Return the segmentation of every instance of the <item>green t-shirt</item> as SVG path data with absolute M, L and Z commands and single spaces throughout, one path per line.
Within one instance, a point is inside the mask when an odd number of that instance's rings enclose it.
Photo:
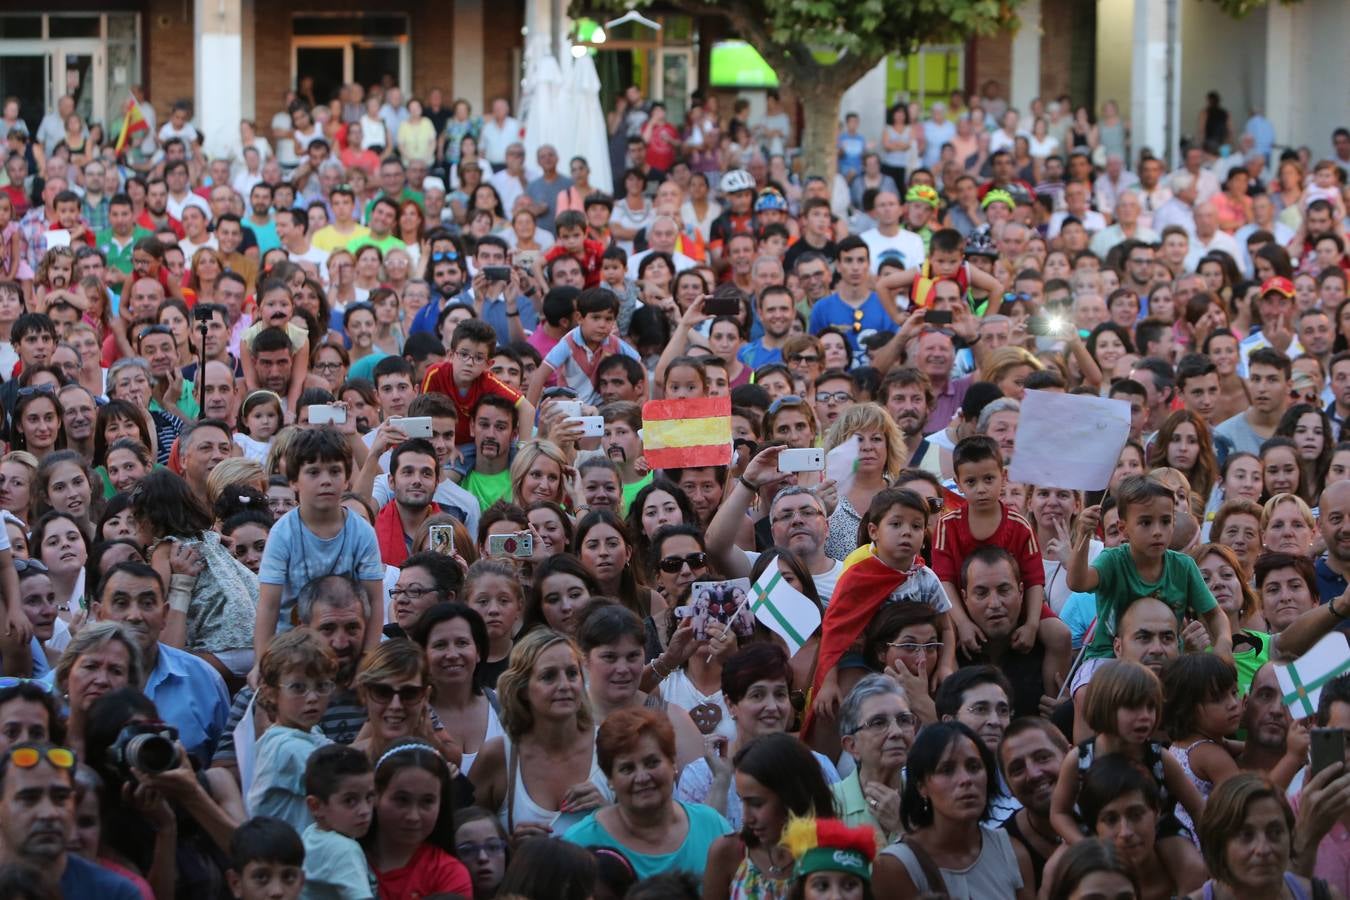
M 632 483 L 622 484 L 622 506 L 621 515 L 626 516 L 631 505 L 639 492 L 653 481 L 654 477 L 654 472 L 649 471 L 644 477 Z
M 1202 615 L 1218 605 L 1204 582 L 1197 564 L 1186 554 L 1170 550 L 1165 552 L 1160 580 L 1152 583 L 1143 581 L 1135 565 L 1128 544 L 1101 551 L 1091 564 L 1100 576 L 1096 593 L 1097 627 L 1087 653 L 1087 658 L 1104 659 L 1114 657 L 1113 644 L 1119 612 L 1135 600 L 1144 597 L 1156 597 L 1168 605 L 1175 613 L 1179 627 L 1184 614 Z
M 471 471 L 461 484 L 468 491 L 479 501 L 481 509 L 485 511 L 499 500 L 509 500 L 511 495 L 511 482 L 510 471 L 507 469 L 497 474 L 485 474 L 476 470 Z
M 382 255 L 386 255 L 393 248 L 406 248 L 406 243 L 392 233 L 382 238 L 376 238 L 372 233 L 368 233 L 351 239 L 348 243 L 346 249 L 355 256 L 361 247 L 368 245 L 376 246 L 380 250 Z
M 1256 672 L 1269 660 L 1272 642 L 1271 636 L 1265 633 L 1243 628 L 1240 633 L 1234 635 L 1233 659 L 1237 672 L 1239 695 L 1245 697 L 1249 692 Z M 1249 644 L 1239 636 L 1244 635 L 1251 640 Z

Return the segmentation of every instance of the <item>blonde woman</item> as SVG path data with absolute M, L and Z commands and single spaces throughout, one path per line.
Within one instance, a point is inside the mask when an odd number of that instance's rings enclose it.
M 509 469 L 513 502 L 524 508 L 537 501 L 549 501 L 568 508 L 567 482 L 575 471 L 559 446 L 551 441 L 541 440 L 532 440 L 521 443 Z
M 267 487 L 267 474 L 260 462 L 242 457 L 230 457 L 220 462 L 209 474 L 206 482 L 208 507 L 212 508 L 228 486 L 239 484 L 246 484 L 265 494 Z
M 1020 403 L 1024 396 L 1024 382 L 1031 373 L 1044 370 L 1044 364 L 1031 353 L 1023 348 L 1014 346 L 1007 346 L 998 349 L 989 354 L 979 372 L 978 380 L 993 383 L 998 387 L 1004 396 L 1016 400 Z
M 590 811 L 613 802 L 613 795 L 596 758 L 596 731 L 583 677 L 582 655 L 571 639 L 548 628 L 537 628 L 522 637 L 511 652 L 509 664 L 497 683 L 501 723 L 507 734 L 487 741 L 475 760 L 471 775 L 479 805 L 496 811 L 513 839 L 560 834 Z
M 216 302 L 216 288 L 219 277 L 227 267 L 223 257 L 217 249 L 210 247 L 201 247 L 192 256 L 188 286 L 196 295 L 196 303 L 209 303 Z
M 1311 557 L 1314 541 L 1317 536 L 1315 519 L 1308 505 L 1296 494 L 1280 493 L 1269 498 L 1264 505 L 1260 525 L 1264 551 L 1286 553 L 1296 556 Z
M 842 560 L 858 546 L 857 537 L 863 511 L 868 509 L 875 495 L 889 485 L 906 463 L 905 444 L 900 430 L 887 410 L 877 404 L 857 404 L 847 408 L 830 427 L 825 437 L 825 449 L 827 453 L 853 439 L 857 438 L 856 461 L 851 484 L 841 487 L 838 504 L 829 519 L 829 535 L 824 551 L 829 558 Z

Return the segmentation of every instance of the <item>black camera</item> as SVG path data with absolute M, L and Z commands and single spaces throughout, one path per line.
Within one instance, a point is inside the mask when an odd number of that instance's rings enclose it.
M 159 775 L 174 769 L 179 764 L 178 729 L 163 722 L 152 721 L 128 724 L 119 733 L 117 738 L 108 750 L 107 756 L 109 763 L 117 767 L 118 771 L 129 780 L 133 778 L 132 770 L 136 769 L 150 775 Z
M 194 306 L 192 311 L 194 319 L 200 323 L 206 323 L 211 321 L 213 310 L 206 308 L 206 304 Z

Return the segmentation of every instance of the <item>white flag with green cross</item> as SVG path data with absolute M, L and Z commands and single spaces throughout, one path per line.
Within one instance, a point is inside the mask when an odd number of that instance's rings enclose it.
M 752 587 L 751 609 L 757 620 L 782 638 L 787 645 L 789 655 L 795 655 L 820 626 L 822 619 L 820 610 L 813 602 L 784 579 L 776 561 L 766 568 Z

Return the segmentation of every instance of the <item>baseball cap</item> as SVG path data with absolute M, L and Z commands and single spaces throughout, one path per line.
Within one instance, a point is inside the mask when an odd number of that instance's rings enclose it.
M 1295 294 L 1295 290 L 1293 284 L 1289 279 L 1282 276 L 1275 276 L 1268 279 L 1261 284 L 1260 291 L 1262 297 L 1268 293 L 1277 293 L 1287 298 L 1293 298 Z

